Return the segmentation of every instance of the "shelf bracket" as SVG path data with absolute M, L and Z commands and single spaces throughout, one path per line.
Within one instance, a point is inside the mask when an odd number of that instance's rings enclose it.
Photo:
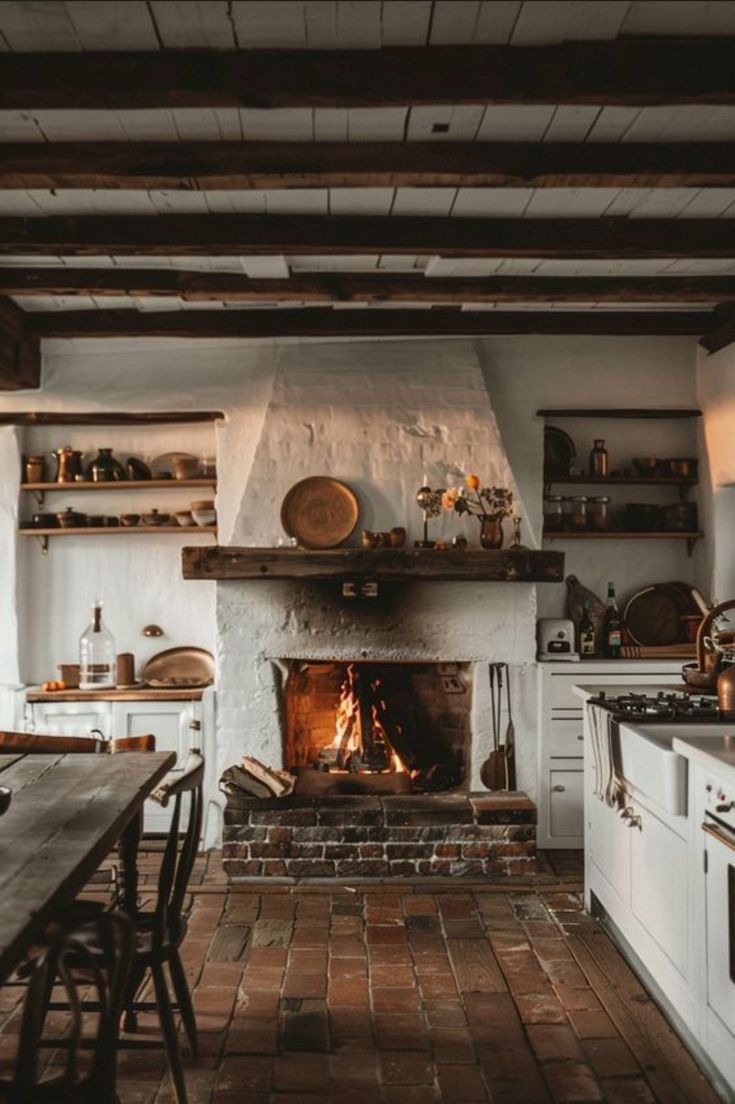
M 39 512 L 44 509 L 46 495 L 44 491 L 33 490 L 32 494 L 36 501 Z
M 35 538 L 39 543 L 41 547 L 42 555 L 46 556 L 48 553 L 49 542 L 49 538 L 46 534 Z

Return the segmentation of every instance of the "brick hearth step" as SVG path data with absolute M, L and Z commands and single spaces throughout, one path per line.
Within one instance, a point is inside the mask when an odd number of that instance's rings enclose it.
M 286 878 L 324 878 L 527 875 L 536 872 L 536 806 L 523 791 L 494 793 L 407 795 L 300 796 L 266 799 L 229 797 L 226 804 L 222 862 L 230 881 L 264 876 Z

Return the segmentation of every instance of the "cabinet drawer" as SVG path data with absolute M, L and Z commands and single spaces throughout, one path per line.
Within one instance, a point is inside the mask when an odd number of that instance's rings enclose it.
M 583 824 L 583 770 L 551 770 L 549 774 L 550 796 L 550 837 L 582 837 L 584 833 Z
M 562 757 L 567 758 L 583 757 L 584 744 L 583 739 L 583 719 L 580 713 L 579 718 L 569 719 L 552 719 L 546 727 L 545 732 L 547 744 L 547 755 L 552 758 Z

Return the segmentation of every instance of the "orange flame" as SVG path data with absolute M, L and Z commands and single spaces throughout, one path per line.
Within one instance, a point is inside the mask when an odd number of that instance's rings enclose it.
M 347 755 L 362 752 L 360 726 L 360 704 L 356 686 L 355 668 L 353 663 L 347 667 L 346 678 L 342 684 L 335 714 L 335 735 L 330 747 L 334 749 L 342 749 Z M 386 703 L 383 699 L 371 706 L 371 735 L 374 740 L 384 743 L 390 754 L 390 771 L 404 773 L 407 769 L 400 757 L 393 747 L 381 719 L 381 715 L 386 709 Z M 374 692 L 381 685 L 379 679 L 371 684 L 371 688 Z

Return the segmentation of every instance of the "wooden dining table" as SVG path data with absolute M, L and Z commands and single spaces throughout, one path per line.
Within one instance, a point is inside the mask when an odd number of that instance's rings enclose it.
M 11 805 L 0 819 L 0 984 L 8 978 L 30 946 L 39 941 L 53 916 L 76 897 L 102 862 L 117 845 L 120 859 L 121 907 L 133 917 L 136 911 L 138 883 L 137 857 L 142 828 L 143 805 L 161 779 L 175 765 L 176 754 L 164 752 L 130 753 L 120 754 L 48 754 L 0 755 L 0 785 L 12 789 Z

